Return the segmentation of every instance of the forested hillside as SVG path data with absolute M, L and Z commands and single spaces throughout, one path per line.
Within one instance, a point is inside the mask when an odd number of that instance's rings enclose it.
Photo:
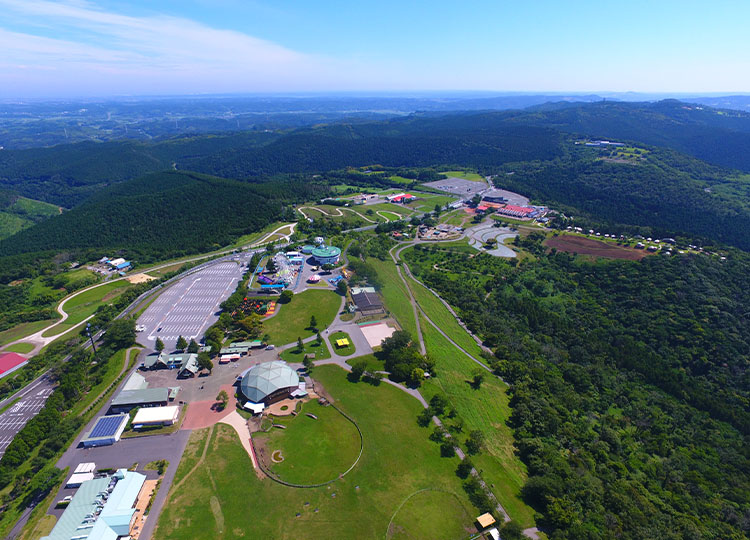
M 596 138 L 635 141 L 675 149 L 716 165 L 750 172 L 750 155 L 747 151 L 750 146 L 750 114 L 733 110 L 719 110 L 673 100 L 652 103 L 601 102 L 588 104 L 576 104 L 564 103 L 553 105 L 544 105 L 524 111 L 517 111 L 507 123 L 522 125 L 538 125 Z
M 569 158 L 554 161 L 518 163 L 500 169 L 496 182 L 499 186 L 523 193 L 539 201 L 570 206 L 576 214 L 583 213 L 614 228 L 619 224 L 627 224 L 642 228 L 647 234 L 661 237 L 679 234 L 710 239 L 750 250 L 750 178 L 729 174 L 725 171 L 669 150 L 652 149 L 644 160 L 631 163 L 620 163 L 599 159 L 596 152 L 576 149 Z
M 129 257 L 146 261 L 211 250 L 228 244 L 242 234 L 253 232 L 278 219 L 290 203 L 315 196 L 315 185 L 290 181 L 286 183 L 281 181 L 258 185 L 185 172 L 166 172 L 152 174 L 107 188 L 74 209 L 0 242 L 0 252 L 9 255 L 47 250 L 64 250 L 94 248 L 127 249 Z
M 525 243 L 538 257 L 537 261 L 515 266 L 488 256 L 469 257 L 436 249 L 418 249 L 407 256 L 409 267 L 458 309 L 463 320 L 496 351 L 495 369 L 511 384 L 512 418 L 517 447 L 530 472 L 523 496 L 541 513 L 552 538 L 579 539 L 622 538 L 630 539 L 747 538 L 750 533 L 750 355 L 750 319 L 747 315 L 750 285 L 750 258 L 736 251 L 726 262 L 710 256 L 648 257 L 640 262 L 585 262 L 563 253 L 544 255 L 544 248 L 531 238 Z

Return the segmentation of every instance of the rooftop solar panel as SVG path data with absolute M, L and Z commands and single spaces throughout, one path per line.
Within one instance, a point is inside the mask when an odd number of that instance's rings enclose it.
M 106 416 L 100 417 L 91 432 L 89 438 L 111 437 L 115 435 L 124 418 L 119 415 L 117 416 Z

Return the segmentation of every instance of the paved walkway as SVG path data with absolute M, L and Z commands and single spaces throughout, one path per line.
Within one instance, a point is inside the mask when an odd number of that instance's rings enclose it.
M 225 424 L 226 424 L 234 428 L 238 435 L 242 444 L 249 456 L 256 471 L 259 470 L 256 456 L 250 441 L 251 435 L 247 426 L 247 422 L 235 409 L 229 414 L 218 421 Z

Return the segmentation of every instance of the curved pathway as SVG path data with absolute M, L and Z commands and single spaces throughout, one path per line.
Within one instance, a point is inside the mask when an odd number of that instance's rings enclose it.
M 329 213 L 323 209 L 316 207 L 306 206 L 296 208 L 306 219 L 310 219 L 308 215 L 303 210 L 314 210 L 326 216 L 331 217 L 343 217 L 342 209 L 353 213 L 368 222 L 374 224 L 378 223 L 377 222 L 350 208 L 344 207 L 336 207 L 335 209 L 337 213 Z
M 294 233 L 294 230 L 297 224 L 296 223 L 292 223 L 283 225 L 261 237 L 260 239 L 250 245 L 249 247 L 257 247 L 264 244 L 264 243 L 268 243 L 273 236 L 278 235 L 285 239 L 284 240 L 288 242 L 290 240 L 290 236 Z M 289 229 L 289 233 L 281 233 L 285 229 Z

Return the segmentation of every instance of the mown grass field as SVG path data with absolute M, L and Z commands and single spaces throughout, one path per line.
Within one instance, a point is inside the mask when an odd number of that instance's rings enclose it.
M 53 323 L 55 319 L 47 319 L 49 320 L 33 321 L 34 322 L 21 323 L 0 333 L 0 345 L 14 341 L 37 332 Z
M 481 359 L 482 350 L 478 343 L 463 329 L 456 319 L 437 297 L 424 287 L 412 279 L 406 278 L 418 304 L 428 315 L 430 319 L 434 322 L 460 346 L 469 353 L 479 359 Z
M 318 327 L 321 331 L 332 323 L 341 306 L 341 296 L 331 290 L 308 290 L 294 295 L 290 303 L 286 304 L 277 304 L 277 314 L 269 319 L 265 319 L 263 324 L 264 332 L 269 334 L 271 338 L 270 343 L 276 345 L 283 345 L 296 342 L 299 337 L 306 338 L 316 333 L 309 328 L 311 316 L 315 315 Z
M 46 337 L 62 334 L 94 313 L 98 307 L 104 303 L 110 302 L 116 298 L 126 290 L 131 284 L 127 281 L 123 279 L 118 281 L 106 283 L 92 289 L 86 291 L 72 298 L 64 304 L 64 309 L 69 316 L 64 322 L 42 334 Z
M 280 478 L 286 481 L 303 485 L 325 482 L 336 478 L 343 473 L 355 462 L 360 450 L 360 438 L 355 426 L 332 407 L 319 405 L 317 401 L 306 402 L 297 416 L 280 417 L 275 419 L 273 423 L 285 425 L 286 429 L 274 429 L 266 433 L 260 433 L 254 436 L 258 444 L 264 447 L 269 457 L 274 452 L 281 452 L 276 457 L 284 460 L 280 463 L 270 462 L 270 469 Z M 317 420 L 306 415 L 313 414 Z
M 398 322 L 400 326 L 414 337 L 417 335 L 416 324 L 414 317 L 413 310 L 409 300 L 408 292 L 398 275 L 396 268 L 391 260 L 383 261 L 373 258 L 368 258 L 367 262 L 371 264 L 376 270 L 382 285 L 380 292 L 384 299 L 388 309 Z
M 469 503 L 454 472 L 458 458 L 440 458 L 439 447 L 428 439 L 426 431 L 416 426 L 415 418 L 422 407 L 415 399 L 398 389 L 386 384 L 375 387 L 369 384 L 348 382 L 344 371 L 334 366 L 316 367 L 315 378 L 334 398 L 338 406 L 357 421 L 364 435 L 364 451 L 359 463 L 350 474 L 323 488 L 303 489 L 288 488 L 267 479 L 259 480 L 253 472 L 250 460 L 232 429 L 220 424 L 214 427 L 203 464 L 188 476 L 188 472 L 198 463 L 211 428 L 193 432 L 153 538 L 161 540 L 251 538 L 316 538 L 339 539 L 388 537 L 388 525 L 399 507 L 412 495 L 425 489 L 438 489 L 455 495 L 456 499 L 442 498 L 434 500 L 428 505 L 403 505 L 396 516 L 398 523 L 411 523 L 413 538 L 435 538 L 432 524 L 441 521 L 445 515 L 457 515 L 456 504 L 463 508 L 467 517 L 451 524 L 451 528 L 440 532 L 442 538 L 466 538 L 473 529 L 471 521 L 478 513 Z
M 435 205 L 440 205 L 441 209 L 457 200 L 455 197 L 444 195 L 434 195 L 418 194 L 421 200 L 417 201 L 411 205 L 411 208 L 423 212 L 430 212 L 434 211 Z
M 374 354 L 369 354 L 346 359 L 346 363 L 350 365 L 363 361 L 366 363 L 366 370 L 371 372 L 380 371 L 384 371 L 384 361 L 380 359 Z
M 420 315 L 426 350 L 436 362 L 436 376 L 424 384 L 421 393 L 428 400 L 436 393 L 443 393 L 465 423 L 464 433 L 477 429 L 485 435 L 485 448 L 481 454 L 471 459 L 512 519 L 525 527 L 534 526 L 534 511 L 521 500 L 520 491 L 526 479 L 525 467 L 515 454 L 513 434 L 506 422 L 511 412 L 508 402 L 507 386 L 495 376 L 487 373 L 484 381 L 477 391 L 468 383 L 479 366 L 457 349 Z M 453 337 L 453 332 L 447 333 Z
M 297 347 L 294 346 L 282 352 L 281 355 L 282 360 L 291 363 L 301 363 L 303 360 L 305 355 L 314 355 L 313 360 L 319 360 L 326 359 L 331 357 L 329 350 L 325 343 L 325 337 L 322 342 L 319 343 L 315 340 L 305 343 L 304 352 L 299 352 Z
M 30 343 L 18 343 L 4 348 L 2 352 L 13 352 L 21 354 L 25 354 L 30 352 L 34 349 L 34 345 Z
M 484 180 L 482 176 L 476 173 L 463 171 L 445 171 L 440 173 L 444 175 L 448 178 L 454 177 L 457 178 L 462 178 L 467 180 L 474 181 L 483 182 Z
M 356 353 L 356 349 L 354 345 L 350 336 L 345 332 L 340 331 L 330 335 L 328 338 L 332 348 L 338 355 L 343 356 L 350 356 Z M 341 339 L 345 339 L 350 343 L 346 346 L 342 347 L 337 347 L 336 341 Z
M 363 208 L 367 209 L 371 209 L 375 211 L 390 212 L 398 214 L 403 217 L 410 216 L 414 211 L 408 207 L 403 206 L 395 204 L 387 203 L 378 203 L 376 204 L 368 205 Z

